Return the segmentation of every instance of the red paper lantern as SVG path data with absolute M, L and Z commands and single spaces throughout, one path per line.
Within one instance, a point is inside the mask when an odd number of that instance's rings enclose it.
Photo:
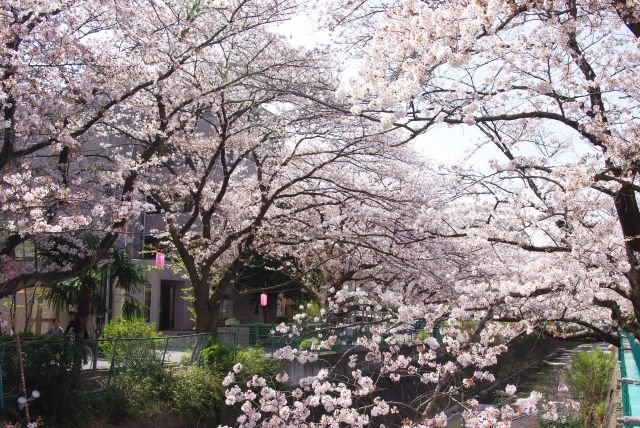
M 267 306 L 268 302 L 268 297 L 266 293 L 262 293 L 260 296 L 260 306 L 265 307 Z
M 156 255 L 155 264 L 156 268 L 163 268 L 165 264 L 165 257 L 164 253 L 158 252 Z

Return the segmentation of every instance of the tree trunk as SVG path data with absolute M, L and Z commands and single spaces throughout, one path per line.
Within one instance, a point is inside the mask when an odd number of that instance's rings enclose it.
M 217 328 L 222 302 L 226 299 L 236 295 L 233 282 L 239 272 L 245 265 L 245 258 L 239 256 L 229 266 L 220 280 L 215 286 L 214 291 L 210 297 L 210 286 L 208 282 L 204 281 L 192 281 L 195 299 L 194 306 L 196 317 L 196 332 L 206 332 L 215 335 L 217 334 Z
M 211 313 L 209 301 L 209 289 L 208 284 L 202 281 L 198 281 L 196 282 L 192 281 L 194 293 L 195 328 L 196 333 L 210 333 L 215 334 L 215 325 L 212 325 Z
M 87 332 L 88 318 L 91 312 L 91 298 L 93 293 L 94 283 L 93 278 L 87 278 L 82 281 L 82 285 L 78 302 L 77 325 L 77 340 L 80 341 L 84 340 L 85 332 Z
M 625 242 L 625 249 L 630 268 L 626 275 L 630 285 L 632 302 L 636 321 L 636 325 L 640 324 L 640 210 L 637 203 L 635 192 L 631 186 L 627 185 L 623 185 L 616 194 L 614 200 L 619 222 L 621 226 Z M 640 329 L 634 332 L 636 337 L 640 339 Z

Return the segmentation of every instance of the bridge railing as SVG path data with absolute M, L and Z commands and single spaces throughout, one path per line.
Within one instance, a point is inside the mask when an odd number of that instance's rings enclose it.
M 621 404 L 622 416 L 619 420 L 625 428 L 632 427 L 640 427 L 640 347 L 633 336 L 627 332 L 623 332 L 621 336 L 621 341 L 619 349 L 619 360 L 621 375 Z

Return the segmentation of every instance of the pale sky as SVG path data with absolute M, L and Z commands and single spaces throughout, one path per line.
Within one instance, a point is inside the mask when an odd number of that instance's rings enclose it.
M 468 155 L 482 135 L 478 130 L 468 126 L 459 126 L 452 128 L 442 125 L 431 130 L 417 139 L 414 147 L 428 158 L 449 165 L 461 162 Z M 330 43 L 331 39 L 328 32 L 320 30 L 316 12 L 309 15 L 299 15 L 288 21 L 279 25 L 275 31 L 286 36 L 292 45 L 307 48 Z M 500 159 L 501 154 L 495 148 L 485 147 L 473 155 L 474 164 L 485 164 L 492 159 Z M 353 66 L 349 72 L 355 72 L 356 66 Z

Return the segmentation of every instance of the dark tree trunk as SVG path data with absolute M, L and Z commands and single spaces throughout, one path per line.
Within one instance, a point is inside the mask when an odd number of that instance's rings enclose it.
M 615 196 L 615 205 L 620 225 L 622 229 L 625 242 L 625 249 L 630 268 L 626 275 L 630 285 L 631 291 L 631 297 L 636 321 L 636 325 L 640 324 L 640 210 L 637 203 L 635 192 L 631 186 L 627 185 L 623 185 L 618 191 Z M 633 333 L 640 338 L 640 329 Z
M 80 341 L 84 340 L 85 334 L 87 331 L 88 319 L 91 313 L 91 303 L 93 291 L 95 284 L 92 278 L 87 278 L 82 281 L 82 288 L 81 288 L 78 302 L 77 325 L 77 340 Z
M 210 307 L 209 286 L 206 282 L 202 281 L 192 282 L 194 292 L 195 328 L 196 333 L 207 333 L 216 334 L 217 316 L 214 321 L 212 311 Z

